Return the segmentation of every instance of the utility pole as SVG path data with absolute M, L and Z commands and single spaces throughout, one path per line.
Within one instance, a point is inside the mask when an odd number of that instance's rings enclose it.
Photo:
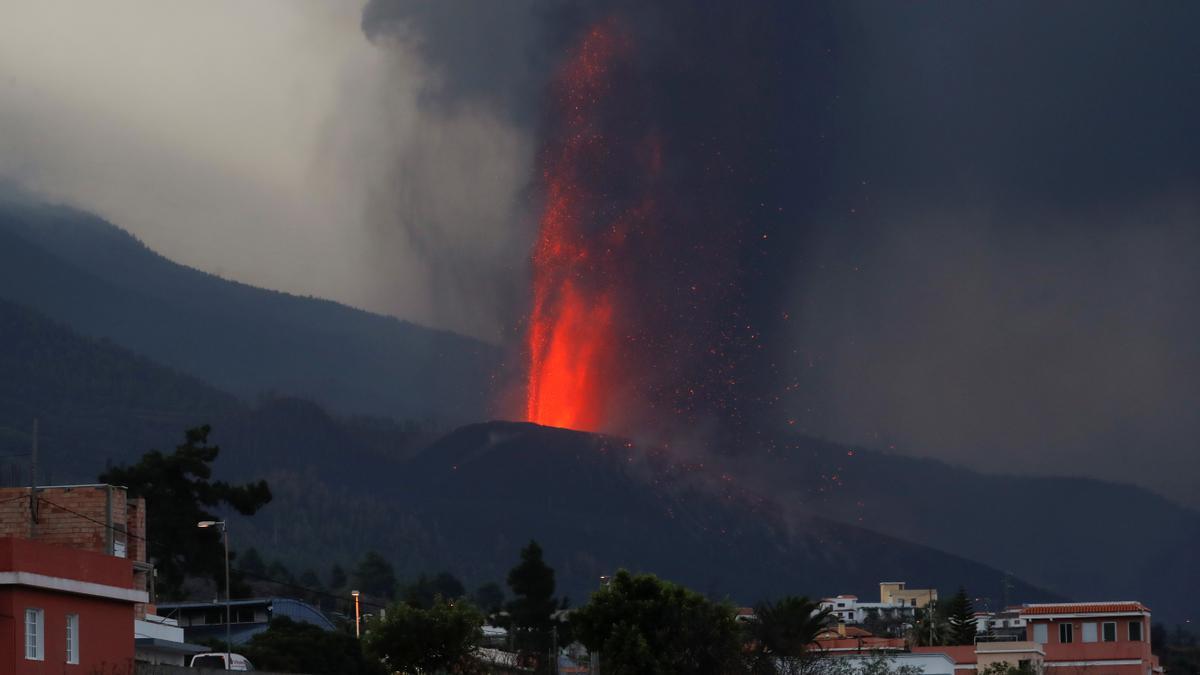
M 217 521 L 210 520 L 197 522 L 197 527 L 202 528 L 219 527 L 223 536 L 225 560 L 225 582 L 226 648 L 225 668 L 228 670 L 232 669 L 231 656 L 231 598 L 229 564 L 229 542 L 227 522 L 225 520 Z
M 929 599 L 926 607 L 930 631 L 930 646 L 934 646 L 934 621 L 932 589 L 929 589 Z
M 37 471 L 38 449 L 39 421 L 35 416 L 33 423 L 33 428 L 30 469 L 30 538 L 35 539 L 37 535 L 38 507 L 37 488 Z

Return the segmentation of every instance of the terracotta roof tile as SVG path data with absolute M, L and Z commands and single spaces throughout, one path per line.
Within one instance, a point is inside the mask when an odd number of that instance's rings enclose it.
M 1090 602 L 1084 603 L 1045 604 L 1029 605 L 1022 607 L 1020 611 L 1020 615 L 1096 614 L 1105 614 L 1139 612 L 1147 612 L 1151 611 L 1139 602 Z

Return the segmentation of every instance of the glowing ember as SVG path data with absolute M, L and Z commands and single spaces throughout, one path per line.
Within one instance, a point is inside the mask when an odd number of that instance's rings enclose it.
M 613 245 L 620 244 L 624 229 L 617 218 L 608 224 L 597 220 L 598 195 L 592 193 L 582 173 L 606 160 L 606 142 L 596 118 L 598 105 L 609 89 L 609 69 L 620 46 L 611 25 L 605 23 L 590 30 L 556 81 L 563 132 L 545 148 L 542 160 L 546 203 L 533 256 L 533 301 L 528 332 L 529 366 L 526 407 L 526 418 L 534 423 L 594 431 L 603 425 L 610 401 L 617 346 L 617 308 L 608 287 L 611 282 Z

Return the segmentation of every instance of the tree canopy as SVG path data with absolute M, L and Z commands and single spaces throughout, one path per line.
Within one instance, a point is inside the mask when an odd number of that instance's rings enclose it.
M 602 670 L 606 673 L 636 673 L 648 675 L 669 675 L 677 673 L 716 674 L 730 672 L 739 666 L 742 654 L 741 632 L 735 620 L 735 611 L 730 605 L 715 603 L 684 587 L 647 574 L 634 575 L 622 570 L 604 587 L 594 593 L 587 604 L 572 613 L 571 622 L 577 638 L 590 650 L 599 652 Z
M 378 552 L 370 551 L 364 555 L 354 570 L 354 582 L 362 593 L 382 598 L 393 599 L 397 588 L 397 581 L 394 569 L 390 562 Z
M 466 595 L 465 587 L 458 579 L 448 572 L 442 572 L 432 577 L 422 574 L 413 582 L 405 585 L 401 591 L 401 599 L 411 606 L 428 609 L 433 606 L 438 599 L 450 601 L 456 600 Z
M 492 614 L 500 611 L 504 607 L 505 601 L 505 595 L 503 590 L 500 585 L 494 582 L 488 582 L 477 588 L 472 594 L 471 598 L 473 603 L 482 611 L 488 614 Z
M 227 504 L 243 515 L 251 515 L 271 500 L 271 492 L 264 480 L 236 486 L 220 481 L 211 481 L 212 465 L 220 453 L 218 445 L 208 445 L 209 425 L 186 430 L 184 443 L 169 455 L 156 450 L 146 453 L 137 464 L 112 468 L 98 476 L 100 482 L 126 486 L 132 496 L 145 498 L 147 502 L 147 531 L 157 571 L 156 588 L 161 597 L 177 597 L 187 576 L 206 576 L 223 584 L 224 552 L 219 533 L 215 528 L 197 529 L 197 522 L 220 519 L 207 509 Z
M 385 671 L 379 664 L 365 657 L 360 643 L 352 634 L 336 631 L 328 631 L 312 624 L 296 622 L 286 617 L 277 617 L 272 620 L 267 630 L 252 637 L 246 645 L 239 648 L 257 668 L 270 671 L 306 673 L 313 675 L 382 675 Z
M 367 653 L 383 662 L 390 672 L 435 672 L 454 669 L 461 671 L 472 661 L 472 655 L 482 637 L 483 616 L 469 603 L 439 601 L 427 609 L 414 607 L 405 603 L 396 603 L 389 608 L 384 619 L 371 623 L 364 637 Z

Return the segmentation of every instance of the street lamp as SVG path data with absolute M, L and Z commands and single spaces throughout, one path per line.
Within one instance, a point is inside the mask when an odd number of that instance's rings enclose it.
M 360 593 L 357 589 L 350 592 L 354 599 L 355 613 L 355 618 L 356 638 L 361 638 L 360 623 Z
M 225 584 L 226 596 L 225 600 L 226 610 L 226 657 L 225 666 L 227 670 L 231 668 L 231 622 L 230 599 L 229 554 L 229 543 L 227 526 L 225 521 L 218 521 L 206 520 L 197 523 L 197 527 L 202 528 L 219 527 L 223 535 L 225 559 Z

